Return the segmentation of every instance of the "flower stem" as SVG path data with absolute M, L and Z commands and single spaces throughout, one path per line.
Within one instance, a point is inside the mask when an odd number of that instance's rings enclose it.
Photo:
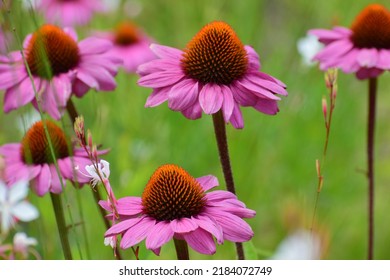
M 374 249 L 374 141 L 375 127 L 376 105 L 377 79 L 378 78 L 369 78 L 369 89 L 368 112 L 368 117 L 367 140 L 367 154 L 368 172 L 367 174 L 369 183 L 368 190 L 368 259 L 371 260 L 373 259 Z
M 185 240 L 181 240 L 174 238 L 174 241 L 177 257 L 178 260 L 189 260 L 189 255 L 188 246 Z
M 232 193 L 236 194 L 233 176 L 230 161 L 226 131 L 226 127 L 222 112 L 221 110 L 216 113 L 212 115 L 213 119 L 214 129 L 218 148 L 220 160 L 222 167 L 223 172 L 227 190 Z M 242 243 L 237 242 L 236 245 L 237 256 L 239 260 L 245 260 L 245 256 Z
M 61 199 L 60 195 L 50 193 L 51 197 L 51 199 L 54 211 L 58 230 L 60 237 L 63 252 L 66 260 L 72 260 L 72 256 L 68 238 L 67 229 L 65 221 L 64 213 Z

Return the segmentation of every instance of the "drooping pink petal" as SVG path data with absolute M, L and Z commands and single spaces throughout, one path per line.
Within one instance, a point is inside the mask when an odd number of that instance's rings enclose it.
M 181 111 L 186 109 L 190 106 L 194 104 L 198 97 L 198 93 L 199 91 L 198 87 L 198 83 L 193 80 L 189 79 L 184 79 L 173 86 L 169 92 L 168 97 L 168 107 L 173 110 L 177 111 Z
M 146 240 L 145 244 L 147 249 L 154 250 L 159 248 L 169 241 L 173 238 L 174 233 L 170 225 L 170 222 L 166 221 L 163 221 L 156 223 L 146 238 Z
M 125 249 L 133 246 L 139 243 L 147 237 L 150 232 L 153 228 L 157 220 L 147 217 L 146 216 L 143 220 L 128 229 L 123 235 L 120 245 L 122 249 Z
M 40 172 L 36 179 L 34 181 L 32 185 L 33 190 L 37 193 L 38 196 L 42 196 L 48 192 L 50 188 L 52 179 L 50 169 L 48 164 L 43 164 Z
M 27 104 L 32 101 L 35 97 L 34 89 L 31 82 L 30 78 L 25 78 L 22 82 L 6 90 L 4 97 L 4 111 L 7 113 L 11 111 Z M 38 79 L 34 79 L 35 86 L 37 90 L 41 87 Z
M 274 100 L 269 100 L 261 98 L 260 97 L 257 101 L 257 102 L 254 107 L 257 111 L 264 113 L 264 114 L 273 115 L 277 114 L 279 112 L 278 103 Z
M 372 49 L 363 49 L 358 53 L 357 57 L 357 61 L 361 67 L 371 68 L 376 66 L 377 62 L 379 58 L 379 54 L 377 50 L 374 48 L 370 48 Z
M 216 246 L 213 238 L 211 234 L 201 228 L 198 228 L 197 230 L 187 233 L 182 234 L 185 240 L 191 248 L 192 248 L 196 251 L 202 254 L 213 255 L 216 251 Z
M 223 232 L 222 227 L 211 217 L 213 216 L 208 216 L 200 214 L 198 216 L 191 218 L 195 220 L 199 227 L 212 234 L 216 239 L 218 244 L 223 244 L 224 241 L 223 236 Z
M 261 67 L 259 56 L 255 50 L 250 46 L 249 45 L 245 45 L 244 47 L 247 53 L 248 63 L 250 69 L 255 71 L 260 69 Z
M 217 112 L 221 109 L 223 102 L 223 94 L 220 86 L 215 84 L 207 84 L 205 85 L 204 85 L 199 94 L 199 102 L 201 107 L 206 114 L 213 114 Z
M 182 218 L 180 219 L 176 219 L 171 221 L 170 223 L 172 231 L 176 233 L 184 233 L 188 232 L 193 231 L 198 228 L 198 226 L 196 222 L 189 218 Z
M 376 67 L 382 69 L 390 70 L 390 52 L 389 50 L 385 50 L 381 49 L 383 50 L 379 50 L 378 55 L 378 60 L 376 64 Z
M 51 182 L 50 192 L 57 194 L 62 193 L 63 189 L 63 185 L 64 187 L 66 183 L 60 172 L 61 180 L 60 177 L 59 178 L 58 173 L 56 167 L 52 163 L 49 167 L 50 169 L 52 181 Z
M 145 107 L 155 107 L 159 105 L 168 100 L 168 96 L 170 89 L 169 87 L 165 87 L 163 88 L 158 88 L 153 90 L 152 94 L 148 97 L 146 102 Z
M 228 86 L 223 85 L 222 84 L 221 89 L 223 96 L 223 101 L 222 110 L 225 122 L 228 123 L 229 120 L 233 112 L 234 107 L 235 105 L 235 101 L 234 101 L 232 92 Z
M 113 44 L 108 40 L 100 38 L 94 37 L 88 37 L 78 43 L 79 48 L 79 52 L 81 56 L 85 55 L 96 54 L 101 54 L 106 52 L 112 48 Z
M 179 71 L 181 70 L 179 61 L 170 59 L 157 59 L 140 65 L 137 69 L 137 74 L 143 76 L 156 72 L 160 72 L 168 70 L 166 69 L 173 70 L 175 69 Z
M 181 112 L 186 118 L 193 120 L 201 118 L 202 114 L 202 109 L 199 104 L 198 102 L 197 102 L 193 104 L 193 105 L 186 109 Z
M 236 104 L 233 110 L 233 113 L 230 119 L 231 124 L 237 129 L 242 129 L 244 126 L 243 118 L 242 113 L 239 106 L 237 105 Z

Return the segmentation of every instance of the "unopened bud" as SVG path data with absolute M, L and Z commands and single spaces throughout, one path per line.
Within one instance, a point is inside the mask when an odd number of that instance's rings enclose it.
M 89 129 L 88 128 L 87 135 L 87 139 L 89 148 L 92 149 L 93 143 L 92 139 L 92 135 Z
M 87 145 L 86 144 L 85 135 L 84 124 L 84 120 L 83 116 L 77 116 L 74 123 L 74 130 L 78 139 L 79 139 L 83 146 Z
M 323 97 L 322 100 L 322 109 L 325 120 L 326 122 L 327 118 L 327 101 L 325 97 Z
M 325 83 L 327 88 L 331 88 L 332 87 L 336 84 L 337 78 L 337 68 L 329 68 L 325 74 Z

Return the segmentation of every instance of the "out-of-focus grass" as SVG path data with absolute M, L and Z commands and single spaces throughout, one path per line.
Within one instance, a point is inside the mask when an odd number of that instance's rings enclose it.
M 322 96 L 327 94 L 322 74 L 316 66 L 311 68 L 303 65 L 296 48 L 297 40 L 312 28 L 329 28 L 334 24 L 349 26 L 358 12 L 371 1 L 362 0 L 353 2 L 335 0 L 323 1 L 286 0 L 274 1 L 247 0 L 243 1 L 223 1 L 211 0 L 191 1 L 156 0 L 152 1 L 138 1 L 142 6 L 142 12 L 134 20 L 159 43 L 183 49 L 186 44 L 204 24 L 214 20 L 223 20 L 230 23 L 244 43 L 253 46 L 260 55 L 263 71 L 275 76 L 287 84 L 289 95 L 280 102 L 280 113 L 275 116 L 265 116 L 250 108 L 243 108 L 245 128 L 237 131 L 229 125 L 227 129 L 233 170 L 239 198 L 249 207 L 257 211 L 256 217 L 248 221 L 255 233 L 253 243 L 259 251 L 274 251 L 278 244 L 288 233 L 286 218 L 295 208 L 302 217 L 304 226 L 310 227 L 317 183 L 315 160 L 321 157 L 325 135 L 321 103 Z M 137 77 L 121 72 L 117 77 L 118 87 L 113 93 L 90 92 L 82 99 L 73 98 L 79 112 L 83 114 L 96 142 L 112 149 L 105 158 L 112 164 L 110 180 L 117 197 L 128 196 L 139 196 L 153 171 L 160 165 L 166 163 L 179 164 L 196 177 L 212 173 L 218 177 L 222 189 L 224 185 L 214 137 L 211 117 L 206 115 L 196 121 L 187 120 L 181 114 L 169 110 L 165 104 L 154 108 L 144 108 L 145 100 L 151 91 L 136 85 Z M 340 72 L 338 94 L 324 174 L 325 180 L 318 206 L 316 223 L 326 234 L 329 244 L 325 259 L 365 259 L 367 247 L 367 184 L 364 172 L 366 165 L 365 147 L 366 125 L 367 83 Z M 379 80 L 378 117 L 376 139 L 376 199 L 375 258 L 389 260 L 390 254 L 387 247 L 390 225 L 387 221 L 390 173 L 389 126 L 389 73 L 384 73 Z M 39 240 L 39 249 L 45 258 L 52 259 L 63 258 L 49 198 L 39 198 L 31 193 L 30 199 L 41 210 L 41 219 L 26 225 L 25 231 Z M 85 186 L 80 192 L 91 251 L 92 259 L 112 259 L 112 251 L 103 245 L 103 225 L 89 187 Z M 19 141 L 22 137 L 13 124 L 29 110 L 22 109 L 6 115 L 1 113 L 0 144 Z M 78 29 L 81 38 L 96 28 L 109 29 L 123 17 L 117 14 L 96 17 L 90 26 Z M 17 34 L 23 35 L 34 30 L 33 20 L 20 9 L 12 11 Z M 214 256 L 203 256 L 191 251 L 191 257 L 197 259 L 234 259 L 234 245 L 227 242 L 218 248 Z M 66 189 L 68 207 L 79 220 L 74 188 L 70 187 Z M 175 259 L 173 244 L 168 244 L 162 248 L 161 259 Z M 160 259 L 146 250 L 142 242 L 140 253 L 141 259 Z M 76 237 L 83 239 L 70 233 L 75 256 L 79 258 L 74 241 Z M 125 257 L 132 258 L 131 252 L 124 252 Z M 66 115 L 65 126 L 71 127 Z M 41 25 L 43 20 L 38 16 L 38 21 Z M 387 1 L 376 1 L 388 5 Z

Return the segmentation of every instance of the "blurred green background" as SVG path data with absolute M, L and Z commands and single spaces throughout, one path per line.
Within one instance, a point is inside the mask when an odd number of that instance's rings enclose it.
M 315 160 L 321 158 L 325 137 L 325 129 L 321 105 L 322 97 L 328 94 L 324 81 L 324 75 L 316 65 L 309 67 L 303 64 L 297 49 L 297 41 L 306 35 L 307 30 L 314 28 L 331 28 L 334 24 L 349 26 L 355 17 L 370 1 L 349 1 L 263 0 L 226 1 L 216 0 L 179 1 L 171 0 L 128 1 L 141 12 L 130 18 L 122 10 L 106 15 L 97 15 L 87 27 L 78 28 L 79 38 L 84 38 L 91 30 L 110 29 L 126 17 L 132 19 L 160 44 L 181 48 L 207 23 L 214 20 L 224 20 L 232 26 L 244 44 L 252 45 L 261 57 L 262 71 L 281 79 L 287 86 L 289 96 L 281 100 L 279 113 L 275 116 L 266 116 L 250 108 L 243 108 L 245 128 L 237 131 L 230 124 L 227 129 L 232 167 L 239 199 L 246 203 L 247 207 L 257 211 L 256 217 L 248 220 L 255 233 L 252 243 L 259 259 L 269 258 L 282 240 L 296 227 L 310 228 L 317 186 Z M 112 150 L 104 158 L 111 163 L 110 181 L 117 197 L 140 196 L 147 181 L 156 168 L 165 163 L 176 163 L 197 177 L 212 173 L 220 179 L 220 189 L 224 188 L 223 176 L 219 161 L 211 117 L 207 115 L 196 121 L 187 120 L 179 113 L 169 110 L 165 103 L 155 108 L 144 108 L 145 100 L 152 90 L 136 86 L 137 76 L 120 72 L 117 77 L 118 87 L 114 92 L 90 92 L 82 99 L 72 98 L 78 110 L 85 117 L 86 127 L 90 129 L 95 141 Z M 365 259 L 367 254 L 367 211 L 366 146 L 367 81 L 358 81 L 354 76 L 339 72 L 338 92 L 324 173 L 324 186 L 320 196 L 316 216 L 316 225 L 324 241 L 324 259 Z M 390 76 L 385 72 L 379 79 L 376 141 L 375 244 L 375 259 L 390 259 L 390 224 L 388 220 L 390 191 L 390 127 L 388 121 L 390 117 Z M 88 185 L 77 192 L 70 184 L 66 191 L 65 204 L 76 222 L 80 221 L 77 194 L 81 199 L 92 259 L 113 259 L 112 249 L 103 245 L 104 226 Z M 38 240 L 38 250 L 45 259 L 63 259 L 62 252 L 49 196 L 41 198 L 30 192 L 29 199 L 40 209 L 40 219 L 19 227 Z M 23 134 L 15 125 L 27 117 L 33 106 L 29 105 L 8 114 L 0 113 L 0 144 L 20 141 Z M 20 1 L 14 0 L 13 10 L 10 15 L 17 34 L 23 37 L 36 29 L 32 14 L 20 6 Z M 235 259 L 235 252 L 233 243 L 225 242 L 213 256 L 204 256 L 190 250 L 192 259 Z M 140 259 L 176 259 L 172 241 L 162 249 L 160 258 L 146 250 L 143 242 L 140 248 Z M 85 245 L 79 225 L 70 235 L 74 258 L 80 258 L 77 248 L 78 239 L 85 259 Z M 64 124 L 71 133 L 69 118 L 65 115 Z M 130 250 L 122 253 L 125 258 L 134 259 Z M 36 15 L 38 24 L 45 23 L 40 15 Z M 378 1 L 389 8 L 389 1 Z

